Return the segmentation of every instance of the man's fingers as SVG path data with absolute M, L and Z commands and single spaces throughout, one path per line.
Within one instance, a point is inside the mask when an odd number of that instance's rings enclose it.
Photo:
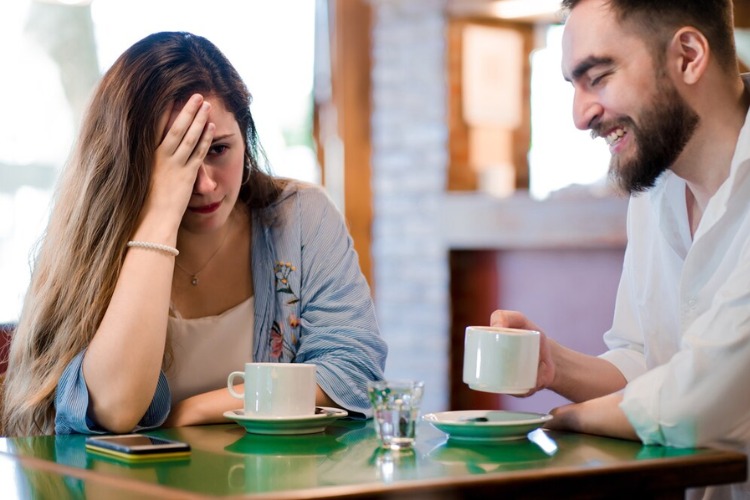
M 491 314 L 490 325 L 492 326 L 510 328 L 524 328 L 528 322 L 525 316 L 521 313 L 517 311 L 503 310 L 496 310 Z

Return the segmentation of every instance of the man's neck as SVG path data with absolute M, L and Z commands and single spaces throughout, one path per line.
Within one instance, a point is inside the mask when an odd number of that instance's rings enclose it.
M 690 229 L 691 239 L 695 236 L 703 214 L 704 209 L 704 205 L 701 205 L 697 202 L 695 197 L 689 187 L 687 185 L 685 190 L 686 202 L 686 206 L 688 221 Z
M 675 173 L 686 181 L 686 202 L 691 231 L 694 235 L 700 222 L 703 213 L 710 200 L 729 176 L 732 162 L 741 129 L 744 125 L 750 101 L 750 96 L 740 81 L 732 96 L 703 104 L 711 106 L 709 113 L 702 113 L 701 122 L 698 129 L 672 168 Z

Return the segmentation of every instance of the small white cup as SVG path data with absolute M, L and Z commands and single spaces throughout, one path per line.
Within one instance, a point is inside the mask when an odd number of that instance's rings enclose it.
M 470 326 L 465 329 L 463 380 L 472 389 L 487 392 L 510 394 L 525 394 L 536 386 L 540 345 L 540 335 L 539 331 L 496 327 Z
M 227 380 L 228 390 L 233 397 L 244 401 L 244 411 L 247 416 L 268 417 L 295 417 L 315 414 L 316 381 L 314 364 L 290 363 L 246 363 L 244 372 L 237 371 L 230 373 Z M 244 393 L 237 392 L 234 388 L 236 378 L 244 378 Z

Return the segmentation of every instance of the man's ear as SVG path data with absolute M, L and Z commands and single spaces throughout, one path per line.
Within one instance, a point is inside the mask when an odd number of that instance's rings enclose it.
M 709 43 L 705 36 L 698 29 L 691 27 L 683 27 L 674 34 L 667 48 L 667 56 L 670 68 L 676 71 L 675 76 L 682 80 L 686 84 L 690 85 L 696 83 L 707 69 L 711 54 Z

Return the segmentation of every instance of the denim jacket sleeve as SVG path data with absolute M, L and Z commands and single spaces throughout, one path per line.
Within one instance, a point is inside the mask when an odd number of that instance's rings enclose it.
M 369 287 L 360 270 L 358 257 L 342 216 L 321 188 L 295 183 L 276 209 L 277 224 L 270 229 L 269 258 L 273 259 L 272 294 L 273 321 L 257 321 L 268 326 L 256 335 L 262 345 L 256 351 L 257 361 L 303 362 L 316 364 L 318 385 L 336 402 L 355 416 L 371 416 L 366 387 L 367 381 L 382 379 L 387 351 L 386 345 L 379 332 Z M 263 292 L 256 288 L 256 296 Z
M 55 424 L 55 434 L 64 434 L 81 433 L 86 434 L 100 434 L 107 433 L 107 430 L 97 425 L 89 415 L 89 396 L 83 373 L 84 350 L 72 359 L 63 372 L 57 387 L 55 395 L 55 407 L 56 411 Z M 159 377 L 156 390 L 152 402 L 134 431 L 158 427 L 164 422 L 170 412 L 171 399 L 167 381 L 162 371 Z

